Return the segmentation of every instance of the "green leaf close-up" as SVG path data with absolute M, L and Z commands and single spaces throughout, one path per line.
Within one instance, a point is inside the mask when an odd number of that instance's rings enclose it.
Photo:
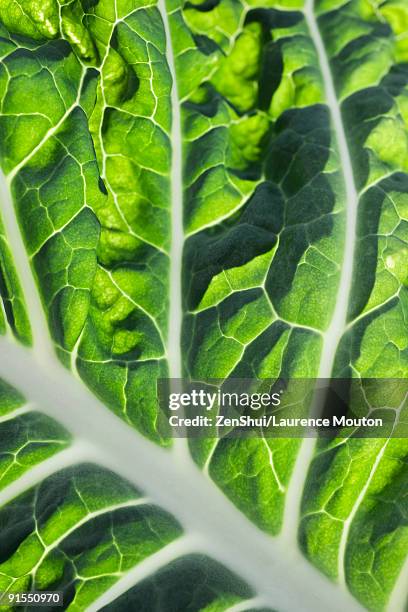
M 0 610 L 35 611 L 36 604 L 7 597 L 24 593 L 61 592 L 64 605 L 48 605 L 53 610 L 143 612 L 407 612 L 408 600 L 408 436 L 394 434 L 397 423 L 407 423 L 408 341 L 408 0 L 0 0 Z M 374 403 L 394 423 L 387 437 L 363 437 L 354 429 L 317 437 L 270 437 L 260 428 L 245 436 L 176 437 L 162 424 L 166 419 L 159 401 L 159 384 L 165 379 L 198 381 L 343 379 L 355 382 L 399 380 L 390 398 L 352 399 L 359 416 L 372 415 Z M 294 396 L 278 413 L 299 416 L 313 411 Z

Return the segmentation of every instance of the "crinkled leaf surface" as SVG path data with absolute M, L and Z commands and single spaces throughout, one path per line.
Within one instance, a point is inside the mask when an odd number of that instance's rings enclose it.
M 408 3 L 404 0 L 334 2 L 330 0 L 224 0 L 149 2 L 142 0 L 0 0 L 0 150 L 2 211 L 0 225 L 0 413 L 0 591 L 61 590 L 68 610 L 252 611 L 405 610 L 408 575 L 407 439 L 343 436 L 331 440 L 267 439 L 260 432 L 250 437 L 172 441 L 162 433 L 156 381 L 166 376 L 195 378 L 408 378 Z

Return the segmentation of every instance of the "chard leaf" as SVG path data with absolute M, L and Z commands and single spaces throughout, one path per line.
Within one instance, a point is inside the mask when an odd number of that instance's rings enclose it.
M 149 610 L 205 612 L 362 610 L 402 612 L 406 605 L 408 532 L 406 503 L 408 442 L 396 435 L 398 422 L 406 423 L 406 380 L 408 376 L 407 274 L 408 130 L 408 12 L 403 0 L 387 0 L 380 5 L 354 0 L 344 5 L 328 0 L 201 1 L 72 0 L 0 0 L 0 377 L 0 592 L 62 591 L 65 610 Z M 313 409 L 290 381 L 305 380 L 307 390 L 317 377 L 362 381 L 358 392 L 350 399 L 359 417 L 381 411 L 396 421 L 388 437 L 361 437 L 350 427 L 332 438 L 269 438 L 261 428 L 246 438 L 210 435 L 203 439 L 173 439 L 162 426 L 166 419 L 159 405 L 158 382 L 168 377 L 202 381 L 289 380 L 288 401 L 276 412 L 281 416 L 305 416 Z M 383 380 L 389 395 L 365 388 L 368 380 Z

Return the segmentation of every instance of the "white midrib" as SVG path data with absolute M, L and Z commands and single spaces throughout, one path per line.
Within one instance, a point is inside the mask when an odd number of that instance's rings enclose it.
M 134 484 L 159 505 L 175 516 L 183 526 L 187 535 L 194 535 L 199 543 L 197 552 L 206 553 L 239 575 L 251 585 L 266 604 L 283 612 L 325 612 L 329 609 L 340 612 L 346 609 L 350 612 L 362 609 L 349 594 L 322 575 L 295 549 L 291 550 L 279 539 L 269 538 L 246 519 L 200 471 L 191 461 L 180 460 L 180 456 L 153 445 L 115 416 L 56 360 L 52 364 L 42 364 L 35 359 L 32 350 L 0 338 L 0 377 L 21 390 L 39 409 L 65 426 L 86 450 L 87 459 L 113 471 Z
M 337 348 L 347 325 L 347 313 L 352 284 L 354 256 L 357 236 L 357 218 L 359 197 L 354 178 L 352 163 L 342 119 L 340 106 L 338 101 L 328 58 L 314 11 L 314 0 L 306 0 L 304 8 L 304 14 L 307 25 L 316 50 L 324 85 L 326 103 L 330 111 L 332 125 L 336 138 L 345 187 L 345 234 L 342 264 L 334 312 L 329 326 L 323 335 L 323 341 L 318 378 L 331 378 Z M 308 438 L 303 441 L 298 454 L 285 501 L 285 517 L 283 531 L 283 537 L 289 542 L 296 536 L 295 527 L 300 521 L 302 493 L 308 470 L 313 457 L 316 441 L 312 438 Z M 339 574 L 343 575 L 342 565 L 339 569 Z M 343 563 L 339 555 L 339 564 Z

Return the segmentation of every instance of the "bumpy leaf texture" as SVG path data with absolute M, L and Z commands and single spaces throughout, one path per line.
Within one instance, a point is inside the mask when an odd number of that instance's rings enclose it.
M 0 501 L 0 592 L 62 591 L 66 610 L 194 612 L 373 610 L 404 611 L 408 578 L 408 440 L 394 437 L 369 439 L 349 434 L 330 439 L 267 438 L 261 430 L 248 437 L 172 440 L 162 432 L 157 386 L 160 378 L 224 379 L 408 378 L 408 1 L 258 0 L 151 1 L 135 0 L 0 0 L 0 190 L 2 209 L 0 224 Z M 388 409 L 403 419 L 401 396 Z M 286 414 L 299 414 L 297 407 L 285 406 Z

